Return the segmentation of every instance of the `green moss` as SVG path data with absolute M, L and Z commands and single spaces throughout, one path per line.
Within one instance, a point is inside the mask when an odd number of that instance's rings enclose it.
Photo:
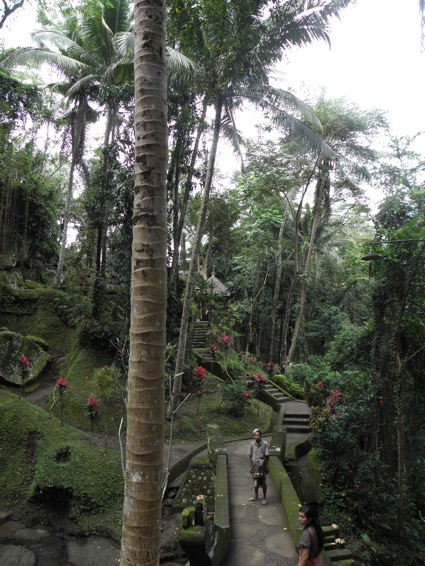
M 46 351 L 48 351 L 49 347 L 49 345 L 47 341 L 40 337 L 39 336 L 27 335 L 26 338 L 27 339 L 39 345 L 40 347 Z
M 85 407 L 88 396 L 97 398 L 98 417 L 94 430 L 111 433 L 116 433 L 121 418 L 125 416 L 125 407 L 123 399 L 107 397 L 102 394 L 102 390 L 94 376 L 97 370 L 110 362 L 109 358 L 105 358 L 102 354 L 91 349 L 84 349 L 79 347 L 69 353 L 66 359 L 66 367 L 62 375 L 69 382 L 63 397 L 64 407 L 64 417 L 65 421 L 77 427 L 87 431 L 91 429 L 91 423 L 86 413 Z M 52 413 L 59 418 L 60 414 L 60 406 L 57 402 L 52 409 Z
M 3 502 L 10 504 L 25 503 L 29 498 L 44 504 L 52 493 L 60 493 L 69 498 L 70 510 L 70 517 L 76 519 L 80 525 L 89 530 L 108 532 L 115 529 L 114 535 L 118 536 L 121 521 L 123 485 L 120 457 L 117 452 L 102 450 L 90 443 L 90 437 L 84 433 L 66 425 L 61 426 L 60 421 L 41 409 L 15 396 L 0 395 L 0 468 L 3 472 L 0 476 L 0 490 Z
M 25 306 L 21 305 L 15 314 L 11 311 L 1 315 L 4 325 L 24 335 L 37 336 L 41 338 L 54 350 L 58 352 L 66 352 L 72 349 L 76 341 L 76 331 L 68 326 L 58 317 L 56 313 L 49 309 L 39 305 L 35 308 L 31 305 L 31 311 L 27 311 Z M 22 315 L 25 310 L 25 316 Z

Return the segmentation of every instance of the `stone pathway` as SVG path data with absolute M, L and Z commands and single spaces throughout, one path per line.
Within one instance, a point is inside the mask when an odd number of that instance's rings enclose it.
M 229 551 L 221 566 L 254 566 L 258 565 L 277 566 L 296 566 L 298 562 L 294 542 L 288 528 L 288 522 L 277 491 L 272 479 L 268 475 L 267 505 L 262 505 L 260 500 L 256 502 L 247 501 L 252 494 L 253 486 L 249 470 L 248 449 L 250 440 L 233 443 L 226 444 L 229 456 L 229 471 L 232 539 Z M 260 498 L 262 492 L 260 487 Z

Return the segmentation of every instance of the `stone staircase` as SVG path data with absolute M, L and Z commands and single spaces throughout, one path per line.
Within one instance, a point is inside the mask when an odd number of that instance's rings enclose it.
M 271 396 L 273 400 L 280 404 L 281 403 L 290 400 L 290 397 L 286 396 L 278 387 L 271 382 L 269 381 L 262 386 L 264 392 Z
M 210 325 L 208 321 L 195 321 L 192 336 L 192 348 L 194 349 L 203 348 L 207 348 L 210 343 L 210 339 L 209 335 Z
M 283 423 L 288 433 L 298 433 L 308 435 L 310 432 L 310 426 L 309 422 L 310 416 L 308 412 L 297 413 L 291 412 L 284 412 L 284 418 Z
M 324 538 L 324 550 L 328 559 L 330 560 L 331 564 L 336 563 L 346 566 L 353 566 L 355 563 L 355 557 L 345 546 L 345 541 L 340 538 L 338 527 L 335 525 L 330 526 L 323 526 Z
M 289 433 L 297 433 L 307 435 L 310 433 L 310 427 L 309 423 L 310 415 L 309 409 L 305 403 L 297 402 L 288 396 L 273 383 L 269 381 L 262 388 L 262 395 L 267 396 L 270 403 L 276 411 L 282 411 L 283 415 L 282 422 L 288 434 Z

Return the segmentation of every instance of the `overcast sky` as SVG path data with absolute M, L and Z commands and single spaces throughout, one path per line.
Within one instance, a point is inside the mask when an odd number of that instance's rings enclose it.
M 419 130 L 425 130 L 425 57 L 420 48 L 420 20 L 417 0 L 359 0 L 344 10 L 340 21 L 336 20 L 332 27 L 331 38 L 331 49 L 322 42 L 293 52 L 288 63 L 283 63 L 287 84 L 298 85 L 297 94 L 302 95 L 301 82 L 316 90 L 323 85 L 331 96 L 344 96 L 366 109 L 377 107 L 387 111 L 394 130 L 397 134 L 414 133 Z

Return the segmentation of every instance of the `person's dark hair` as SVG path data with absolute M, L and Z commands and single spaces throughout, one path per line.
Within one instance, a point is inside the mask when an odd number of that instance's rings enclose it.
M 319 504 L 316 502 L 310 502 L 302 506 L 299 511 L 305 515 L 310 521 L 309 526 L 313 526 L 316 531 L 318 540 L 318 548 L 320 553 L 323 547 L 324 541 L 324 535 L 319 519 Z

